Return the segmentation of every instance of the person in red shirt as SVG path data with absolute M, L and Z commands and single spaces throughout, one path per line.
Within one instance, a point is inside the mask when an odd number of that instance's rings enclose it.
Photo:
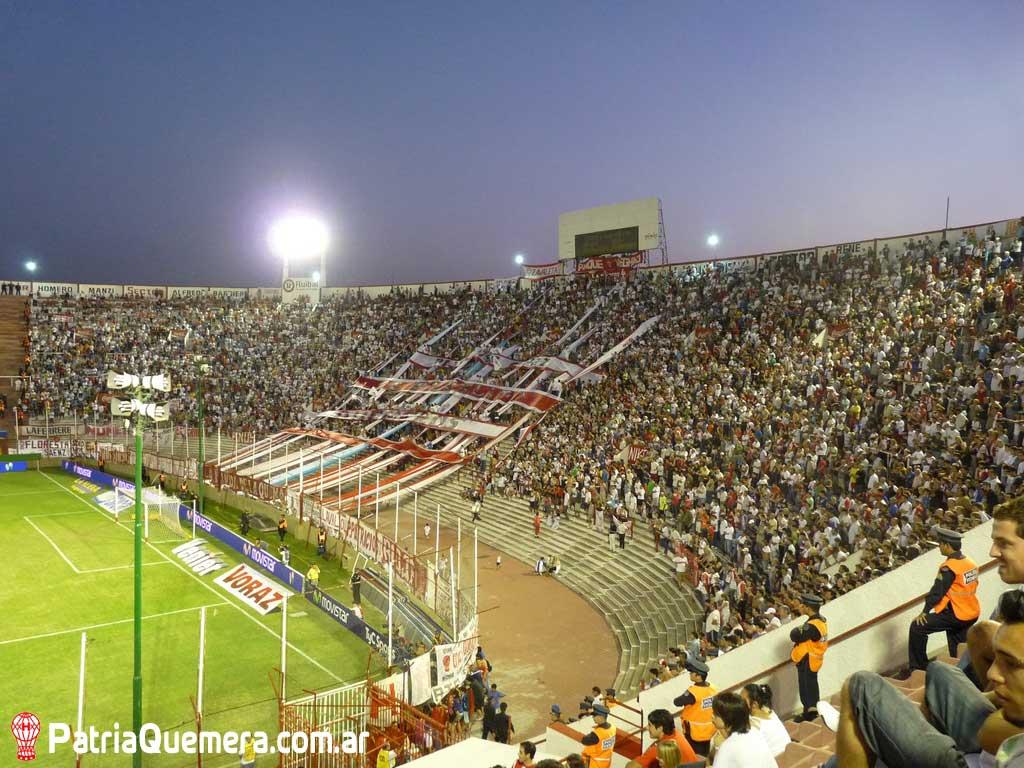
M 673 716 L 665 709 L 656 709 L 648 714 L 648 732 L 654 743 L 638 758 L 629 762 L 626 768 L 649 768 L 657 762 L 658 743 L 664 741 L 674 741 L 678 748 L 681 760 L 683 765 L 692 762 L 696 762 L 700 759 L 697 755 L 681 730 L 676 728 Z
M 530 741 L 522 741 L 519 746 L 518 758 L 512 768 L 533 768 L 537 765 L 534 761 L 536 754 L 536 746 Z

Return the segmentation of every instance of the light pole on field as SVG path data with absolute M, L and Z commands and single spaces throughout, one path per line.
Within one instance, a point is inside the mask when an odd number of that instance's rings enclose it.
M 110 371 L 107 375 L 107 389 L 112 390 L 130 390 L 132 398 L 124 400 L 113 398 L 110 404 L 112 415 L 134 420 L 135 452 L 134 478 L 135 482 L 134 513 L 134 609 L 133 730 L 138 740 L 142 726 L 142 561 L 143 521 L 142 485 L 143 429 L 146 418 L 155 422 L 167 421 L 169 417 L 168 406 L 149 402 L 145 397 L 149 391 L 170 392 L 170 379 L 165 375 L 141 376 Z M 139 749 L 133 755 L 133 768 L 140 768 L 142 754 Z

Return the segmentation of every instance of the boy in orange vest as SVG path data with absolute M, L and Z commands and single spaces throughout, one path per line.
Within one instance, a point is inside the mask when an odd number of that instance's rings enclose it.
M 804 594 L 801 598 L 801 613 L 809 618 L 803 625 L 791 631 L 790 637 L 794 645 L 790 658 L 797 666 L 799 694 L 804 713 L 794 718 L 795 722 L 812 721 L 818 717 L 817 703 L 821 697 L 817 678 L 828 646 L 828 630 L 826 620 L 818 612 L 824 601 L 818 595 Z

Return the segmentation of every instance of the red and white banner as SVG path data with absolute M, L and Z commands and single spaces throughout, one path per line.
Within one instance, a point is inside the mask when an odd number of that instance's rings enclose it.
M 590 257 L 579 260 L 576 266 L 576 272 L 586 274 L 600 273 L 605 274 L 628 271 L 645 265 L 647 261 L 646 252 L 641 251 L 633 253 L 607 257 Z
M 318 416 L 348 420 L 366 420 L 385 419 L 391 421 L 408 421 L 418 425 L 445 431 L 493 438 L 499 436 L 508 428 L 504 425 L 442 415 L 431 412 L 412 409 L 407 410 L 397 409 L 353 409 L 353 410 L 321 412 Z
M 563 267 L 562 262 L 556 262 L 554 263 L 539 265 L 523 265 L 523 278 L 530 280 L 541 280 L 563 275 Z
M 421 394 L 444 394 L 497 404 L 514 404 L 535 411 L 541 412 L 549 410 L 560 402 L 560 398 L 544 392 L 512 388 L 469 382 L 458 379 L 438 381 L 427 381 L 396 379 L 385 379 L 360 376 L 353 385 L 366 390 L 381 390 L 391 392 L 413 392 Z
M 476 649 L 479 644 L 477 633 L 477 621 L 475 617 L 459 634 L 460 638 L 458 642 L 435 646 L 437 677 L 438 683 L 435 690 L 443 689 L 446 693 L 462 684 L 475 659 Z
M 239 598 L 248 606 L 262 615 L 267 615 L 278 608 L 289 593 L 269 576 L 264 575 L 244 564 L 238 564 L 234 568 L 218 577 L 213 581 L 223 589 Z
M 331 530 L 362 554 L 382 566 L 392 563 L 394 576 L 410 587 L 417 597 L 423 599 L 426 593 L 427 583 L 427 571 L 424 565 L 381 532 L 374 530 L 363 524 L 354 516 L 342 515 L 333 510 L 321 507 L 320 512 L 321 518 Z
M 645 321 L 639 326 L 628 336 L 603 354 L 593 363 L 576 376 L 573 377 L 573 380 L 590 373 L 607 362 L 617 354 L 625 349 L 643 335 L 661 318 L 659 314 Z

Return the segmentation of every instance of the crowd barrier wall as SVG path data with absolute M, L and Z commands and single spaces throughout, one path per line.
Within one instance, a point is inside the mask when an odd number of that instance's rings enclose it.
M 833 253 L 865 253 L 871 248 L 878 250 L 886 246 L 899 253 L 909 241 L 929 237 L 938 241 L 946 239 L 954 243 L 964 236 L 982 239 L 990 228 L 1003 240 L 1012 240 L 1016 235 L 1019 218 L 992 221 L 958 227 L 879 237 L 858 241 L 825 244 L 721 259 L 694 260 L 647 266 L 640 269 L 708 269 L 716 266 L 727 270 L 755 268 L 767 260 L 787 256 L 822 259 Z M 168 299 L 188 299 L 211 294 L 232 300 L 255 299 L 282 300 L 281 287 L 233 287 L 99 284 L 10 280 L 2 280 L 4 284 L 17 286 L 22 295 L 34 294 L 44 298 L 61 296 L 84 297 L 125 297 L 157 300 Z M 398 292 L 409 295 L 457 292 L 462 290 L 491 291 L 507 289 L 514 286 L 529 288 L 538 280 L 564 276 L 562 262 L 548 264 L 524 265 L 521 277 L 387 285 L 370 285 L 325 287 L 320 291 L 323 297 L 376 297 Z

